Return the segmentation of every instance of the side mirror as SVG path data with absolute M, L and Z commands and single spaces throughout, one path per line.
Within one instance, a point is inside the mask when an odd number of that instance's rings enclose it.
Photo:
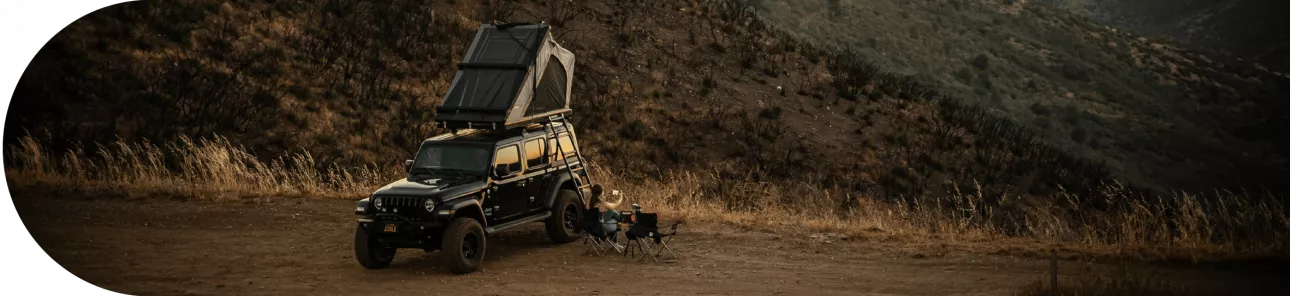
M 519 172 L 523 169 L 522 164 L 518 162 L 510 164 L 508 171 L 509 171 L 510 173 Z
M 410 172 L 412 167 L 413 167 L 414 161 L 415 160 L 409 159 L 407 160 L 405 160 L 405 170 L 406 172 Z
M 497 164 L 494 168 L 494 172 L 495 176 L 502 177 L 504 177 L 510 175 L 512 171 L 510 166 L 506 164 Z

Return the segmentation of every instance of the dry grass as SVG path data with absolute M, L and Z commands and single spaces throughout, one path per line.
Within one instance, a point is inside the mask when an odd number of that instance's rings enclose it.
M 130 143 L 119 141 L 106 145 L 96 145 L 89 151 L 81 147 L 62 153 L 52 153 L 36 138 L 28 136 L 20 139 L 17 146 L 10 147 L 10 167 L 5 170 L 11 184 L 135 194 L 142 193 L 162 193 L 217 197 L 272 196 L 309 196 L 347 198 L 365 196 L 401 172 L 396 168 L 382 168 L 374 165 L 350 168 L 321 165 L 308 152 L 285 155 L 269 161 L 262 161 L 222 137 L 194 140 L 184 137 L 178 141 L 160 146 L 148 142 Z
M 680 173 L 662 181 L 647 179 L 641 181 L 625 180 L 610 170 L 600 169 L 601 181 L 630 194 L 628 202 L 638 202 L 679 218 L 703 223 L 720 222 L 802 234 L 828 232 L 869 241 L 902 241 L 916 245 L 947 244 L 982 252 L 1032 251 L 1053 248 L 1083 254 L 1149 260 L 1224 260 L 1239 257 L 1284 256 L 1290 236 L 1290 218 L 1283 204 L 1272 198 L 1228 193 L 1206 196 L 1183 193 L 1154 201 L 1127 195 L 1118 184 L 1104 186 L 1098 195 L 1083 197 L 1064 193 L 1054 198 L 993 206 L 987 203 L 977 187 L 930 199 L 904 199 L 889 203 L 866 196 L 856 196 L 840 190 L 786 182 L 776 183 L 722 179 L 714 174 Z
M 1206 196 L 1183 193 L 1153 200 L 1130 196 L 1117 185 L 1104 186 L 1096 196 L 1061 195 L 1040 200 L 1020 200 L 986 203 L 979 186 L 928 199 L 897 199 L 888 203 L 869 196 L 856 196 L 843 189 L 819 187 L 799 182 L 770 182 L 698 172 L 671 173 L 663 179 L 626 179 L 621 171 L 597 166 L 592 169 L 601 184 L 628 192 L 629 202 L 640 203 L 670 216 L 702 223 L 727 223 L 765 229 L 837 233 L 845 236 L 959 245 L 978 250 L 1003 250 L 1009 246 L 1003 242 L 1042 247 L 1057 245 L 1066 250 L 1103 255 L 1117 255 L 1151 260 L 1166 259 L 1213 260 L 1235 256 L 1284 256 L 1290 236 L 1290 218 L 1284 205 L 1272 198 L 1228 193 Z M 222 138 L 196 140 L 184 139 L 163 145 L 119 142 L 60 153 L 49 152 L 38 139 L 27 136 L 10 148 L 7 175 L 11 185 L 134 194 L 177 194 L 202 197 L 299 196 L 357 198 L 401 175 L 399 168 L 370 166 L 347 168 L 319 164 L 307 153 L 293 154 L 266 161 L 257 160 L 243 149 Z

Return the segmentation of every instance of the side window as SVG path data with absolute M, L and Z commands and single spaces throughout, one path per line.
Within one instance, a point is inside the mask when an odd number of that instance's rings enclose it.
M 555 160 L 560 160 L 561 158 L 557 156 L 559 150 L 560 151 L 564 152 L 564 157 L 571 157 L 576 154 L 574 149 L 573 142 L 570 138 L 568 133 L 560 133 L 558 137 L 558 147 L 555 139 L 549 140 L 549 144 L 548 155 L 552 157 Z
M 510 145 L 497 150 L 495 157 L 493 168 L 494 177 L 508 177 L 519 173 L 523 169 L 520 161 L 519 148 L 515 145 Z
M 546 164 L 548 158 L 544 157 L 543 158 L 545 142 L 540 138 L 527 141 L 524 145 L 524 152 L 526 159 L 527 167 L 532 168 Z

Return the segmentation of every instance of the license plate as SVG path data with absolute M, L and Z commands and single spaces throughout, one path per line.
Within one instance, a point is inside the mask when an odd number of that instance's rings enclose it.
M 384 232 L 391 233 L 397 232 L 397 225 L 395 224 L 386 224 L 384 228 Z

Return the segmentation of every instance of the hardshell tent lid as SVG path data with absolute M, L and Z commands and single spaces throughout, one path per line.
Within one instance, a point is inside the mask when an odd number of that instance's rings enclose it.
M 437 109 L 435 121 L 450 129 L 508 129 L 547 119 L 552 115 L 570 112 L 569 104 L 575 58 L 573 54 L 556 43 L 550 33 L 550 27 L 544 24 L 495 25 L 483 24 L 480 28 L 472 44 L 458 69 L 442 105 Z

